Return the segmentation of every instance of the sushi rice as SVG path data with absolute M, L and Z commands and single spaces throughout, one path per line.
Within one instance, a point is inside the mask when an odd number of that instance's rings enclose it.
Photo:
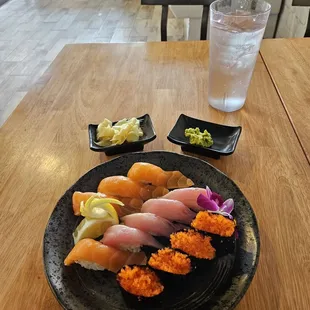
M 75 261 L 75 263 L 76 263 L 87 269 L 92 270 L 99 271 L 103 271 L 107 269 L 102 266 L 98 264 L 93 262 L 83 261 Z

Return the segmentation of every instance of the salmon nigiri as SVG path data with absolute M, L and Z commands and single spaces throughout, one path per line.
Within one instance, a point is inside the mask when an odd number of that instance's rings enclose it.
M 124 265 L 129 265 L 133 264 L 138 265 L 144 265 L 146 262 L 146 258 L 143 252 L 138 253 L 134 253 L 123 251 L 110 247 L 92 239 L 83 239 L 77 243 L 71 251 L 66 258 L 64 262 L 65 266 L 68 266 L 72 264 L 77 263 L 84 267 L 88 269 L 99 270 L 107 270 L 111 271 L 115 273 L 119 271 Z
M 190 224 L 195 217 L 196 213 L 192 211 L 180 201 L 160 198 L 161 199 L 151 199 L 145 202 L 144 203 L 141 210 L 142 213 L 152 213 L 156 215 L 164 218 L 170 221 L 174 221 L 186 224 Z
M 139 198 L 129 198 L 114 196 L 109 196 L 109 198 L 117 199 L 117 200 L 121 201 L 124 205 L 125 206 L 121 206 L 113 204 L 112 204 L 118 214 L 119 218 L 120 217 L 140 211 L 143 203 L 143 200 Z M 73 193 L 72 200 L 72 205 L 74 213 L 74 215 L 78 216 L 82 214 L 80 212 L 81 201 L 85 204 L 88 199 L 93 196 L 95 196 L 99 198 L 105 198 L 108 196 L 102 193 L 88 192 L 83 192 L 77 191 Z
M 141 162 L 137 162 L 132 166 L 128 172 L 127 176 L 131 179 L 138 182 L 147 183 L 151 183 L 152 185 L 165 187 L 169 189 L 190 187 L 190 186 L 194 185 L 193 181 L 184 176 L 180 171 L 165 171 L 159 167 L 155 165 L 148 163 Z
M 159 186 L 159 187 L 155 186 L 142 184 L 131 179 L 127 177 L 121 176 L 111 176 L 103 179 L 100 183 L 98 187 L 98 192 L 103 193 L 107 195 L 135 198 L 139 198 L 143 200 L 147 200 L 151 198 L 155 198 L 160 197 L 168 193 L 168 189 L 164 187 Z
M 183 188 L 181 189 L 176 189 L 170 192 L 161 198 L 176 200 L 180 201 L 185 205 L 193 210 L 197 212 L 205 210 L 197 204 L 197 199 L 200 194 L 206 195 L 206 189 L 200 188 Z
M 114 225 L 107 229 L 101 241 L 103 244 L 117 248 L 121 250 L 126 250 L 134 252 L 138 252 L 143 245 L 148 246 L 156 248 L 162 248 L 162 246 L 154 237 L 147 233 L 135 228 L 128 227 L 124 225 Z

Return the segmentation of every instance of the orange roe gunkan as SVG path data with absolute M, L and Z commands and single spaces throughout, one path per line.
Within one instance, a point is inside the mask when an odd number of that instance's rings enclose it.
M 181 231 L 173 234 L 171 234 L 170 238 L 171 246 L 176 249 L 178 249 L 196 258 L 203 259 L 207 259 L 211 260 L 215 257 L 216 251 L 211 244 L 211 237 L 204 235 L 194 230 L 189 230 L 185 231 Z
M 164 289 L 164 288 L 155 272 L 150 269 L 146 267 L 132 266 L 134 267 L 128 266 L 124 266 L 120 271 L 117 276 L 117 280 L 122 288 L 126 291 L 132 294 L 137 296 L 148 297 L 153 297 L 159 295 Z
M 149 260 L 148 264 L 155 269 L 163 271 L 174 274 L 183 275 L 188 274 L 191 270 L 191 261 L 188 255 L 181 253 L 169 248 L 166 248 L 159 250 L 155 253 L 154 252 Z
M 228 237 L 232 236 L 235 230 L 236 224 L 236 222 L 227 218 L 222 215 L 218 214 L 213 214 L 207 211 L 200 211 L 192 222 L 191 225 L 192 227 L 205 232 L 211 233 L 222 236 L 223 237 Z

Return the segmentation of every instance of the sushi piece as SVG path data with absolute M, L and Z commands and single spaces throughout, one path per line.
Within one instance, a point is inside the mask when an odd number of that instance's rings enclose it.
M 95 196 L 99 198 L 104 198 L 108 197 L 104 194 L 100 193 L 89 192 L 85 192 L 75 191 L 72 196 L 72 204 L 74 215 L 78 216 L 81 215 L 80 210 L 80 208 L 81 202 L 86 203 L 86 202 L 90 197 Z
M 129 264 L 134 264 L 138 265 L 146 263 L 146 258 L 143 252 L 137 253 L 132 253 L 125 251 L 121 251 L 112 247 L 106 246 L 99 242 L 92 239 L 83 239 L 77 243 L 71 251 L 66 258 L 64 262 L 65 266 L 68 266 L 77 263 L 83 267 L 88 269 L 97 270 L 108 270 L 115 273 L 119 271 L 124 265 Z
M 120 207 L 119 205 L 117 210 L 116 208 L 117 214 L 118 212 L 119 217 L 123 217 L 123 216 L 138 212 L 140 212 L 143 204 L 143 200 L 139 198 L 122 197 L 116 196 L 112 196 L 116 199 L 121 201 L 124 205 L 125 206 Z
M 98 187 L 98 192 L 103 193 L 107 195 L 118 196 L 122 197 L 139 198 L 145 201 L 151 198 L 155 198 L 160 197 L 168 193 L 168 189 L 164 187 L 160 186 L 160 187 L 142 184 L 131 179 L 123 176 L 112 176 L 103 179 L 100 183 Z
M 181 202 L 188 207 L 197 212 L 204 210 L 203 208 L 198 205 L 197 200 L 197 199 L 200 194 L 206 194 L 206 189 L 200 188 L 184 188 L 180 189 L 176 189 L 170 192 L 161 198 L 168 199 L 177 200 Z
M 90 219 L 84 218 L 76 228 L 72 235 L 73 236 L 74 244 L 76 244 L 81 240 L 87 238 L 95 239 L 103 235 L 107 229 L 113 225 L 118 224 L 118 219 L 116 220 L 111 217 L 106 217 L 108 218 L 98 219 Z
M 176 200 L 164 199 L 151 199 L 143 203 L 141 210 L 142 213 L 152 213 L 156 215 L 166 219 L 170 221 L 174 221 L 186 224 L 190 224 L 193 219 L 195 218 L 196 214 L 187 207 L 181 202 Z
M 155 236 L 162 236 L 169 237 L 171 233 L 175 232 L 184 228 L 184 225 L 180 224 L 173 224 L 169 221 L 152 213 L 137 213 L 129 215 L 122 217 L 122 222 L 127 226 L 138 229 L 145 232 Z
M 181 253 L 170 248 L 165 248 L 160 250 L 152 254 L 147 264 L 153 268 L 153 269 L 162 271 L 166 273 L 177 275 L 185 275 L 189 274 L 192 270 L 192 266 L 190 258 L 185 254 Z
M 234 234 L 236 226 L 236 222 L 235 221 L 225 217 L 225 216 L 218 214 L 213 214 L 207 211 L 200 211 L 190 225 L 194 228 L 205 232 L 210 233 L 224 237 L 230 237 Z
M 170 237 L 171 247 L 182 251 L 196 258 L 201 259 L 206 259 L 210 260 L 214 258 L 216 254 L 216 250 L 211 243 L 211 237 L 202 234 L 194 230 L 190 229 L 190 230 L 181 231 L 173 234 Z
M 127 176 L 131 179 L 138 182 L 148 183 L 152 184 L 156 186 L 161 186 L 165 187 L 169 189 L 176 188 L 183 188 L 191 186 L 195 184 L 191 180 L 187 178 L 179 171 L 165 171 L 159 167 L 153 164 L 141 162 L 137 162 L 132 166 L 128 172 Z
M 149 234 L 138 229 L 125 226 L 126 225 L 114 225 L 107 229 L 101 241 L 103 244 L 117 248 L 121 250 L 127 250 L 133 252 L 139 252 L 142 246 L 147 246 L 159 249 L 163 246 L 153 237 Z
M 112 204 L 118 214 L 119 217 L 138 212 L 140 211 L 143 203 L 143 200 L 139 198 L 120 197 L 116 196 L 111 196 L 110 194 L 109 198 L 117 199 L 117 200 L 121 201 L 124 205 L 125 206 L 121 206 L 114 204 Z M 77 191 L 73 193 L 72 200 L 72 204 L 74 215 L 79 216 L 81 215 L 80 211 L 80 207 L 82 202 L 85 204 L 88 199 L 93 196 L 100 198 L 107 198 L 107 195 L 106 195 L 102 193 L 88 192 L 83 192 Z
M 159 278 L 154 271 L 147 267 L 141 266 L 125 266 L 118 272 L 117 276 L 117 280 L 122 290 L 137 297 L 151 298 L 159 295 L 163 292 L 164 288 Z M 137 299 L 138 301 L 142 299 Z

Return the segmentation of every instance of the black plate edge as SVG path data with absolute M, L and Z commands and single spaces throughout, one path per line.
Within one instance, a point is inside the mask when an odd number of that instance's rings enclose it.
M 257 242 L 257 253 L 255 259 L 255 263 L 253 267 L 252 268 L 251 273 L 248 274 L 248 279 L 244 287 L 242 292 L 234 302 L 229 309 L 230 310 L 231 308 L 231 310 L 235 308 L 243 298 L 248 290 L 256 273 L 257 268 L 259 263 L 260 255 L 260 237 L 256 240 Z M 258 237 L 259 235 L 259 226 L 255 215 L 253 211 L 253 220 L 256 225 L 257 231 Z
M 67 310 L 66 306 L 61 302 L 60 294 L 57 293 L 57 292 L 53 287 L 49 277 L 47 273 L 47 269 L 45 267 L 46 259 L 45 252 L 46 247 L 44 242 L 46 233 L 46 229 L 45 228 L 43 239 L 42 253 L 42 257 L 44 273 L 46 280 L 50 289 L 58 303 L 62 308 Z M 50 221 L 50 217 L 46 226 L 47 227 Z M 53 208 L 53 210 L 50 216 L 51 216 L 54 210 Z M 62 198 L 64 195 L 61 196 L 61 197 Z
M 44 273 L 47 280 L 49 286 L 53 294 L 58 302 L 64 310 L 70 310 L 66 306 L 62 301 L 62 298 L 54 289 L 47 274 L 47 271 L 45 266 L 46 258 L 45 251 L 45 246 L 44 242 L 46 234 L 47 227 L 51 220 L 52 215 L 54 212 L 56 207 L 61 199 L 65 196 L 67 191 L 71 190 L 78 181 L 86 174 L 97 167 L 104 164 L 108 162 L 112 162 L 116 160 L 120 157 L 126 156 L 128 155 L 124 154 L 102 163 L 92 168 L 87 171 L 67 189 L 65 191 L 61 197 L 60 197 L 52 211 L 47 222 L 43 237 L 42 257 Z M 257 249 L 255 258 L 255 262 L 251 269 L 251 273 L 248 273 L 248 278 L 244 287 L 242 291 L 233 303 L 226 308 L 220 310 L 233 310 L 243 298 L 251 284 L 256 272 L 259 261 L 260 255 L 260 243 L 259 227 L 257 219 L 253 209 L 252 218 L 255 225 L 255 229 L 258 237 L 256 240 L 257 244 Z M 251 205 L 243 194 L 238 185 L 223 172 L 211 164 L 204 160 L 199 158 L 194 157 L 195 159 L 204 163 L 210 166 L 218 172 L 223 175 L 230 180 L 233 185 L 245 198 L 251 207 Z M 138 152 L 134 154 L 153 153 L 163 153 L 174 154 L 179 156 L 183 156 L 189 158 L 194 158 L 191 156 L 174 152 L 155 150 L 157 151 L 142 152 Z M 237 258 L 235 262 L 236 265 Z M 222 293 L 220 296 L 224 295 Z

